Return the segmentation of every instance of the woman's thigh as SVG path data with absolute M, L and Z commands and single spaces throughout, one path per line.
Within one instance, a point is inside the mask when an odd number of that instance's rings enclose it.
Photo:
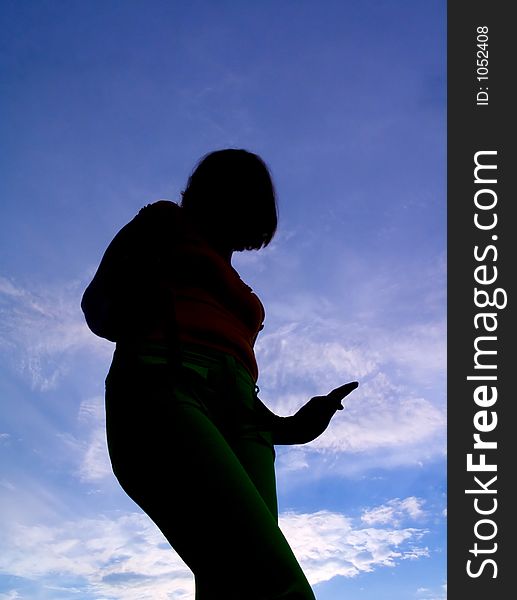
M 278 509 L 276 483 L 275 470 L 274 466 L 275 452 L 272 443 L 260 432 L 253 432 L 246 435 L 227 440 L 231 448 L 275 519 L 278 522 Z
M 277 524 L 271 448 L 252 436 L 229 444 L 195 398 L 185 392 L 175 392 L 173 402 L 165 379 L 160 386 L 155 381 L 146 386 L 141 381 L 129 386 L 113 385 L 107 389 L 108 440 L 114 471 L 124 489 L 151 518 L 194 573 L 199 588 L 196 597 L 200 600 L 215 598 L 241 599 L 314 598 L 298 563 Z

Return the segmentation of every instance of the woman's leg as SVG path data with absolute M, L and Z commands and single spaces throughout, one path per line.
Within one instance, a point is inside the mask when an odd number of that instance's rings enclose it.
M 239 442 L 242 462 L 192 394 L 187 389 L 177 390 L 172 401 L 166 378 L 152 377 L 120 385 L 120 381 L 107 389 L 108 439 L 114 470 L 122 486 L 151 518 L 194 573 L 197 585 L 196 600 L 226 599 L 231 600 L 313 600 L 314 596 L 298 563 L 276 522 L 276 505 L 272 507 L 269 483 L 263 486 L 261 495 L 242 464 L 252 460 L 252 445 Z
M 262 433 L 256 432 L 229 440 L 230 447 L 233 451 L 273 516 L 278 523 L 278 509 L 275 472 L 274 466 L 275 452 L 272 442 L 265 437 Z

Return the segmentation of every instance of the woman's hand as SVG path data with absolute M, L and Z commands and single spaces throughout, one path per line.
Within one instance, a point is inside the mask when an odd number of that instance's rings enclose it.
M 344 409 L 340 401 L 358 387 L 359 383 L 355 381 L 343 385 L 333 390 L 325 396 L 317 396 L 312 398 L 292 416 L 283 418 L 277 417 L 274 424 L 273 433 L 273 443 L 280 445 L 303 444 L 314 440 L 325 431 L 336 411 Z

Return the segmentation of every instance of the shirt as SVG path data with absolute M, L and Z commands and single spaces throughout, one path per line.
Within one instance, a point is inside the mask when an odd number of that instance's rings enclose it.
M 180 206 L 170 201 L 159 201 L 143 208 L 134 219 L 119 232 L 106 251 L 96 276 L 85 293 L 82 304 L 90 328 L 99 335 L 118 342 L 131 337 L 137 329 L 145 339 L 170 342 L 172 328 L 176 342 L 210 347 L 230 354 L 240 361 L 257 381 L 258 369 L 253 347 L 258 333 L 263 327 L 265 313 L 262 303 L 227 260 L 211 246 Z M 115 306 L 104 317 L 104 327 L 96 325 L 103 320 L 94 314 L 101 295 L 112 295 L 111 304 Z

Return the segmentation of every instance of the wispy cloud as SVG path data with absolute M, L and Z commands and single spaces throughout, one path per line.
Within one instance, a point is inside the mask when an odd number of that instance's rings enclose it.
M 387 504 L 375 507 L 364 511 L 360 519 L 368 525 L 383 525 L 387 524 L 395 526 L 399 526 L 402 521 L 409 518 L 415 520 L 422 520 L 425 516 L 425 512 L 422 507 L 423 503 L 421 499 L 412 496 L 402 500 L 397 498 L 390 500 Z
M 346 411 L 337 414 L 327 432 L 312 445 L 313 449 L 328 450 L 339 450 L 357 453 L 375 450 L 387 450 L 408 447 L 418 448 L 425 445 L 437 452 L 444 449 L 442 445 L 445 426 L 445 414 L 425 398 L 412 396 L 410 391 L 401 386 L 394 385 L 384 373 L 378 373 L 374 378 L 367 382 L 357 394 L 346 403 Z
M 66 452 L 70 463 L 67 467 L 72 468 L 72 475 L 84 483 L 99 485 L 107 479 L 112 479 L 112 470 L 108 455 L 105 422 L 104 401 L 103 397 L 98 396 L 81 401 L 77 417 L 77 431 L 74 435 L 70 432 L 61 432 L 57 434 L 62 447 Z
M 89 436 L 82 459 L 79 472 L 81 480 L 89 482 L 95 482 L 112 475 L 112 471 L 108 456 L 105 428 L 104 400 L 100 397 L 96 397 L 82 402 L 81 404 L 78 418 L 81 423 L 89 432 Z
M 0 593 L 0 600 L 18 600 L 22 598 L 18 591 L 14 590 L 12 590 L 5 593 Z
M 296 454 L 296 459 L 284 454 L 290 471 L 308 464 L 302 453 L 332 452 L 367 453 L 369 465 L 374 465 L 373 452 L 386 465 L 406 464 L 409 455 L 414 460 L 425 460 L 444 451 L 445 416 L 442 399 L 433 398 L 428 381 L 443 378 L 443 360 L 444 326 L 438 323 L 418 324 L 407 328 L 393 339 L 386 330 L 366 330 L 342 320 L 331 303 L 309 294 L 295 294 L 291 305 L 283 310 L 281 304 L 273 305 L 274 328 L 258 339 L 257 352 L 261 373 L 262 398 L 279 414 L 292 414 L 311 396 L 326 393 L 344 381 L 358 379 L 362 385 L 345 401 L 346 411 L 338 414 L 325 434 L 315 442 Z M 4 315 L 0 348 L 9 362 L 28 377 L 33 387 L 43 390 L 54 388 L 73 363 L 74 354 L 82 350 L 101 355 L 107 364 L 113 345 L 94 336 L 86 327 L 79 306 L 84 283 L 72 282 L 65 285 L 29 290 L 6 278 L 0 278 L 0 309 Z M 97 423 L 89 422 L 91 433 L 86 452 L 81 472 L 83 480 L 101 479 L 108 472 L 102 420 L 97 419 Z
M 427 334 L 424 328 L 399 337 L 398 343 L 406 352 L 393 353 L 394 343 L 383 347 L 378 338 L 374 340 L 361 338 L 356 329 L 327 316 L 306 320 L 294 320 L 265 335 L 258 344 L 258 354 L 261 367 L 261 397 L 277 414 L 291 415 L 312 396 L 325 394 L 341 383 L 357 379 L 361 384 L 344 402 L 346 410 L 336 414 L 327 431 L 310 445 L 285 451 L 280 457 L 279 466 L 290 471 L 307 466 L 309 460 L 313 465 L 315 453 L 362 453 L 367 461 L 355 462 L 355 466 L 394 466 L 422 461 L 442 455 L 445 448 L 445 424 L 444 399 L 437 395 L 436 388 L 427 386 L 427 378 L 431 373 L 439 382 L 443 377 L 443 366 L 440 359 L 428 358 L 430 348 L 442 346 L 442 330 L 433 329 Z M 404 378 L 398 375 L 397 369 L 404 369 Z
M 107 359 L 113 347 L 110 343 L 95 337 L 87 328 L 80 309 L 80 299 L 86 283 L 78 281 L 65 282 L 44 287 L 26 287 L 0 276 L 0 349 L 6 360 L 13 368 L 27 377 L 32 387 L 43 391 L 54 389 L 70 367 L 70 359 L 75 352 L 87 348 Z

